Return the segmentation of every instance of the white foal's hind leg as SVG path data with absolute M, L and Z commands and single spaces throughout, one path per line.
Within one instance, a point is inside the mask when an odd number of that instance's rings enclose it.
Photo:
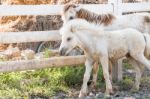
M 135 70 L 136 74 L 135 83 L 132 89 L 132 91 L 138 91 L 139 90 L 140 80 L 142 75 L 142 71 L 140 67 L 143 65 L 141 64 L 134 59 L 133 58 L 129 58 L 129 64 L 130 62 Z
M 88 91 L 87 86 L 87 82 L 89 81 L 91 72 L 92 70 L 93 60 L 87 59 L 85 63 L 86 69 L 84 74 L 83 83 L 79 96 L 80 99 L 81 97 L 81 99 L 85 97 L 86 96 Z
M 108 66 L 109 68 L 108 63 L 109 61 L 107 55 L 105 57 L 105 55 L 101 57 L 100 56 L 100 61 L 102 65 L 103 73 L 105 79 L 106 85 L 106 90 L 105 94 L 108 96 L 113 93 L 112 86 L 109 75 L 109 71 Z
M 138 55 L 132 55 L 132 57 L 140 63 L 144 65 L 145 66 L 150 70 L 150 61 L 146 58 L 145 58 L 144 54 L 140 54 Z

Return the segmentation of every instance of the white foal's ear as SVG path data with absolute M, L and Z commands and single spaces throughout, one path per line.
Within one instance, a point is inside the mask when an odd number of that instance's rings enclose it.
M 77 12 L 81 9 L 81 5 L 75 5 L 75 7 L 74 7 Z
M 74 30 L 73 26 L 70 26 L 70 30 L 73 34 L 75 32 L 75 28 Z
M 72 33 L 76 32 L 76 28 L 74 26 L 70 26 L 70 30 Z

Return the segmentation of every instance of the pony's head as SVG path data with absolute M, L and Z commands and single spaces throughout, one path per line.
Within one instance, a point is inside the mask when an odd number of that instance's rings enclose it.
M 99 35 L 99 31 L 101 31 L 101 30 L 100 26 L 98 26 L 94 24 L 90 23 L 87 21 L 83 19 L 74 19 L 70 21 L 69 21 L 64 25 L 63 26 L 60 30 L 60 33 L 62 37 L 62 43 L 61 43 L 59 51 L 60 51 L 60 55 L 68 55 L 68 53 L 74 49 L 76 47 L 78 47 L 85 51 L 85 42 L 86 44 L 89 40 L 89 37 L 91 40 L 91 36 L 95 36 L 94 37 Z
M 64 26 L 60 29 L 60 33 L 62 37 L 62 41 L 59 49 L 60 55 L 68 55 L 70 51 L 71 52 L 76 46 L 77 48 L 78 44 L 79 39 L 77 38 L 75 33 L 76 31 L 73 25 L 71 25 L 71 22 L 73 21 L 68 21 L 70 22 L 65 25 L 62 25 Z
M 66 4 L 63 8 L 61 15 L 62 21 L 63 19 L 64 24 L 68 22 L 68 21 L 73 19 L 78 18 L 84 19 L 92 23 L 100 24 L 104 24 L 106 26 L 112 24 L 112 23 L 115 18 L 115 17 L 114 15 L 109 13 L 107 14 L 97 14 L 86 9 L 83 9 L 85 8 L 81 6 L 83 5 L 79 5 L 68 3 L 70 4 Z
M 77 17 L 76 13 L 77 15 L 77 12 L 82 8 L 78 5 L 69 3 L 69 4 L 64 5 L 63 9 L 62 10 L 61 17 L 64 23 L 68 22 L 68 21 L 73 19 Z

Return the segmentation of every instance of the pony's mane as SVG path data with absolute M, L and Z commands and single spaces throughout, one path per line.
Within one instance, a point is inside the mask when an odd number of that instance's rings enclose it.
M 103 24 L 107 26 L 108 25 L 112 23 L 112 22 L 115 18 L 116 17 L 112 14 L 97 14 L 89 11 L 83 8 L 79 8 L 81 9 L 78 11 L 77 10 L 76 17 L 79 18 L 86 19 L 87 21 L 98 24 Z M 78 6 L 74 4 L 70 3 L 66 4 L 63 8 L 63 11 L 62 11 L 64 15 L 70 8 L 75 8 L 79 6 L 78 4 Z
M 150 16 L 145 16 L 144 18 L 144 22 L 149 23 L 150 23 Z
M 76 5 L 71 3 L 67 3 L 63 8 L 62 10 L 63 14 L 67 12 L 70 8 L 75 8 L 76 6 Z
M 115 16 L 111 14 L 102 14 L 100 15 L 89 11 L 82 8 L 77 12 L 77 17 L 80 18 L 86 19 L 87 21 L 98 24 L 103 24 L 107 26 L 108 25 L 112 23 L 112 22 L 115 18 Z
M 88 33 L 91 33 L 93 35 L 99 35 L 100 31 L 103 32 L 104 32 L 102 27 L 99 26 L 95 24 L 91 23 L 90 23 L 87 21 L 83 19 L 74 19 L 72 20 L 71 20 L 60 29 L 60 32 L 61 34 L 66 33 L 77 33 L 77 31 L 86 31 L 84 30 L 88 31 L 92 31 L 90 32 Z M 86 32 L 83 33 L 86 34 Z

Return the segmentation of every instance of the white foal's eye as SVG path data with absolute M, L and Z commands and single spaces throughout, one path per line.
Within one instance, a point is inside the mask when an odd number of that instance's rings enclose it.
M 72 15 L 69 19 L 70 20 L 74 19 L 73 18 Z
M 69 37 L 68 36 L 67 41 L 71 41 L 71 37 Z

